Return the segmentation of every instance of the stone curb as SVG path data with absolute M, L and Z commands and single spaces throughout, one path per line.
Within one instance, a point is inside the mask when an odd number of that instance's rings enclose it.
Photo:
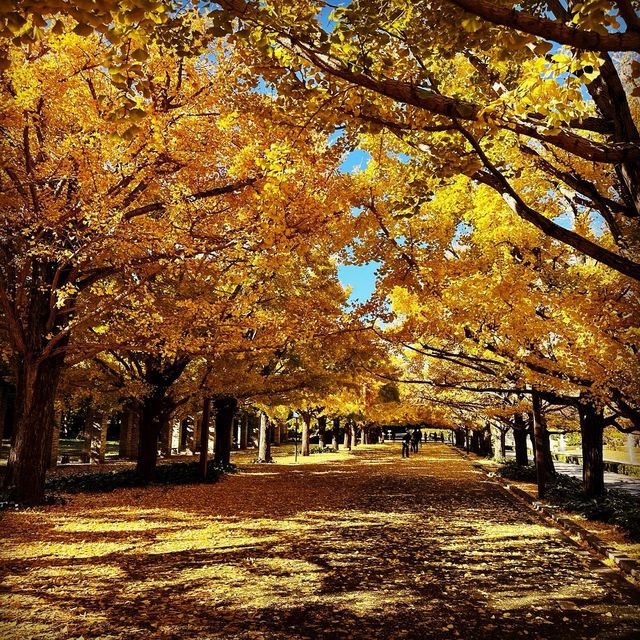
M 520 488 L 511 484 L 496 476 L 487 476 L 513 495 L 525 501 L 535 511 L 542 514 L 556 523 L 569 534 L 578 538 L 603 557 L 612 561 L 619 568 L 621 572 L 628 576 L 636 583 L 640 583 L 640 563 L 607 544 L 594 534 L 588 531 L 569 518 L 559 513 L 553 508 L 541 503 L 528 493 Z
M 636 582 L 640 583 L 640 563 L 602 541 L 596 535 L 585 529 L 569 518 L 560 514 L 553 508 L 541 503 L 528 493 L 496 476 L 488 476 L 506 490 L 529 504 L 531 508 L 549 518 L 570 534 L 580 539 L 601 555 L 615 563 L 622 573 L 626 574 Z
M 560 514 L 553 508 L 545 505 L 525 491 L 496 475 L 490 475 L 482 468 L 478 469 L 490 480 L 494 481 L 496 484 L 515 497 L 523 501 L 533 510 L 556 523 L 567 534 L 580 540 L 602 557 L 613 562 L 621 572 L 636 585 L 640 585 L 640 563 L 614 548 L 608 545 L 594 534 L 588 531 L 569 518 Z M 464 458 L 473 463 L 466 452 L 459 451 Z

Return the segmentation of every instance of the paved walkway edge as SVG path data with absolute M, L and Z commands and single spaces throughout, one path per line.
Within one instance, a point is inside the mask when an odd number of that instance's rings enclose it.
M 539 502 L 528 493 L 517 486 L 512 485 L 500 478 L 495 476 L 490 478 L 495 481 L 506 490 L 526 502 L 534 510 L 552 520 L 570 535 L 582 541 L 603 557 L 610 560 L 627 576 L 636 584 L 640 584 L 640 563 L 608 545 L 594 534 L 588 531 L 572 520 L 561 514 L 557 513 L 555 509 Z
M 600 556 L 613 562 L 624 575 L 636 586 L 640 586 L 640 563 L 608 545 L 594 534 L 588 531 L 570 519 L 548 506 L 541 503 L 528 493 L 520 488 L 511 484 L 499 476 L 487 473 L 484 469 L 477 467 L 489 479 L 493 481 L 513 496 L 525 502 L 530 508 L 553 522 L 569 536 L 578 539 L 587 545 Z M 465 458 L 473 463 L 472 459 L 468 457 L 466 453 L 458 449 L 459 453 Z

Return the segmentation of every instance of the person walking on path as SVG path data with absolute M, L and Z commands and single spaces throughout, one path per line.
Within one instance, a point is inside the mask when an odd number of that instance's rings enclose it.
M 412 452 L 417 453 L 419 448 L 419 443 L 421 439 L 421 435 L 420 431 L 416 428 L 414 428 L 411 438 L 411 448 Z
M 402 439 L 402 458 L 409 458 L 410 453 L 411 433 L 407 430 Z

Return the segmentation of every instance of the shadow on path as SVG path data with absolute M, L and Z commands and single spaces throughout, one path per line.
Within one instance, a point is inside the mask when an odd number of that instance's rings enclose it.
M 613 572 L 513 500 L 446 445 L 431 445 L 408 460 L 400 460 L 397 446 L 362 447 L 339 462 L 298 466 L 252 466 L 216 485 L 121 490 L 107 495 L 74 497 L 67 506 L 7 514 L 2 521 L 0 609 L 0 638 L 107 638 L 112 639 L 283 638 L 365 639 L 378 638 L 572 638 L 640 638 L 639 594 Z

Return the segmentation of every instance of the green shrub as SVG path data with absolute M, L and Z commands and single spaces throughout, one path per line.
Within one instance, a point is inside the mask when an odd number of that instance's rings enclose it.
M 508 460 L 502 467 L 498 469 L 497 474 L 502 477 L 513 480 L 536 482 L 536 471 L 535 466 L 531 465 L 524 466 L 518 465 L 514 460 Z
M 310 453 L 313 454 L 317 453 L 321 454 L 326 453 L 334 453 L 338 450 L 330 446 L 325 446 L 323 447 L 317 446 L 310 448 Z
M 546 502 L 566 511 L 578 513 L 589 520 L 596 520 L 616 525 L 626 532 L 630 539 L 640 542 L 640 497 L 631 494 L 621 490 L 611 489 L 601 496 L 595 497 L 590 497 L 584 494 L 582 483 L 579 479 L 563 474 L 556 474 L 553 479 L 547 482 L 545 498 Z M 508 479 L 536 482 L 535 466 L 520 467 L 510 460 L 497 473 Z
M 46 488 L 47 492 L 80 493 L 97 493 L 108 492 L 120 488 L 145 486 L 145 482 L 140 478 L 134 469 L 118 470 L 87 474 L 78 474 L 53 478 L 47 481 Z M 194 462 L 182 462 L 157 465 L 154 483 L 165 485 L 174 485 L 194 483 L 199 483 L 198 464 Z M 215 482 L 222 474 L 235 471 L 235 465 L 222 465 L 214 461 L 209 461 L 207 467 L 207 482 Z

